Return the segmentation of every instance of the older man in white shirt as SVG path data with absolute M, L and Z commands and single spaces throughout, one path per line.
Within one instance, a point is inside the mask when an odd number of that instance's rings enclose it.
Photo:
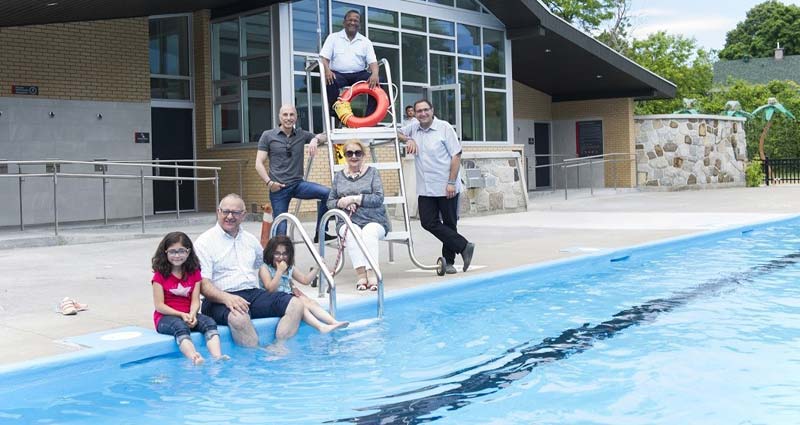
M 258 270 L 263 264 L 263 251 L 259 241 L 255 236 L 240 227 L 246 213 L 244 201 L 239 195 L 229 194 L 222 199 L 217 210 L 217 224 L 199 236 L 195 242 L 194 247 L 200 261 L 202 278 L 201 291 L 205 298 L 202 307 L 203 314 L 211 317 L 219 324 L 229 326 L 235 343 L 247 347 L 258 346 L 259 339 L 250 318 L 280 317 L 275 334 L 275 343 L 271 346 L 278 352 L 284 352 L 283 342 L 296 334 L 304 311 L 302 301 L 284 292 L 269 292 L 264 289 L 258 277 Z
M 359 81 L 368 81 L 370 89 L 379 85 L 379 70 L 376 56 L 372 42 L 366 37 L 359 33 L 360 25 L 360 13 L 356 10 L 349 10 L 345 15 L 343 22 L 343 30 L 330 34 L 326 39 L 320 52 L 320 56 L 325 68 L 325 76 L 327 83 L 327 94 L 330 106 L 336 101 L 342 88 L 352 85 Z M 376 101 L 370 96 L 368 101 L 366 114 L 370 115 L 375 111 Z
M 457 136 L 450 123 L 434 118 L 434 110 L 429 101 L 423 99 L 417 101 L 414 106 L 417 121 L 402 128 L 398 134 L 400 140 L 407 143 L 406 152 L 415 155 L 416 183 L 420 221 L 423 228 L 431 233 L 443 243 L 442 254 L 446 262 L 445 272 L 449 274 L 457 273 L 454 264 L 455 254 L 461 254 L 463 262 L 463 272 L 467 271 L 472 260 L 475 245 L 457 232 L 458 210 L 458 200 L 462 187 L 459 177 L 460 163 L 462 148 Z

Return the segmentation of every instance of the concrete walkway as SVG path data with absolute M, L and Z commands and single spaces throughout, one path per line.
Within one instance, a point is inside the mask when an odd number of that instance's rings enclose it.
M 101 229 L 91 226 L 63 226 L 58 241 L 52 237 L 52 227 L 33 228 L 24 232 L 13 229 L 0 230 L 0 341 L 0 365 L 72 351 L 80 348 L 59 342 L 63 338 L 130 325 L 153 328 L 149 261 L 160 238 L 168 231 L 181 230 L 195 238 L 213 223 L 212 214 L 188 215 L 180 221 L 164 218 L 149 223 L 145 235 L 137 222 Z M 578 193 L 570 193 L 570 201 L 563 200 L 563 193 L 533 198 L 528 212 L 462 219 L 459 224 L 460 231 L 478 246 L 469 275 L 578 255 L 598 249 L 612 249 L 682 235 L 800 214 L 800 186 L 761 187 L 678 192 L 630 192 L 596 191 L 594 198 Z M 388 264 L 387 244 L 382 244 L 381 258 L 387 291 L 459 278 L 466 274 L 437 277 L 434 272 L 415 270 L 403 246 L 397 246 L 394 264 Z M 413 222 L 417 258 L 432 264 L 439 255 L 440 243 Z M 337 281 L 340 302 L 375 295 L 354 291 L 355 276 L 348 262 Z M 73 317 L 56 314 L 56 305 L 65 295 L 89 305 L 89 309 Z M 298 266 L 311 267 L 310 255 L 298 245 Z M 260 222 L 247 222 L 244 229 L 256 234 L 260 233 Z M 330 265 L 335 261 L 336 250 L 332 248 L 325 251 Z M 315 288 L 308 288 L 307 294 L 315 294 Z

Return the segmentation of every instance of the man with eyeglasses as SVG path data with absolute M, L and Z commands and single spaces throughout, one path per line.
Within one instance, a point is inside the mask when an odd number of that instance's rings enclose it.
M 267 186 L 274 216 L 277 216 L 288 211 L 290 201 L 294 198 L 306 200 L 311 199 L 318 199 L 317 212 L 317 230 L 319 226 L 319 220 L 327 211 L 326 202 L 331 189 L 316 183 L 304 181 L 303 174 L 305 145 L 309 144 L 308 153 L 312 158 L 316 155 L 318 143 L 328 140 L 324 134 L 315 135 L 300 128 L 295 128 L 297 117 L 297 112 L 294 106 L 286 104 L 281 107 L 279 113 L 279 120 L 280 124 L 277 128 L 269 130 L 263 132 L 259 140 L 255 168 L 257 172 Z M 275 233 L 281 235 L 286 235 L 286 222 L 282 222 Z M 325 240 L 331 240 L 336 236 L 325 234 Z M 269 157 L 269 171 L 265 166 L 265 162 Z M 318 242 L 319 235 L 315 235 L 314 242 Z
M 418 197 L 418 209 L 422 227 L 431 233 L 443 243 L 442 254 L 446 262 L 445 272 L 449 274 L 455 274 L 454 260 L 457 253 L 462 256 L 464 273 L 469 268 L 476 245 L 458 233 L 457 229 L 459 193 L 462 189 L 459 175 L 462 147 L 450 123 L 434 117 L 434 108 L 428 100 L 422 99 L 414 103 L 416 122 L 402 128 L 397 137 L 406 144 L 406 153 L 415 154 L 416 186 Z
M 237 194 L 229 194 L 222 199 L 217 210 L 217 224 L 197 238 L 194 247 L 200 261 L 202 280 L 201 292 L 205 298 L 202 307 L 203 314 L 213 318 L 218 324 L 229 326 L 234 343 L 247 347 L 258 346 L 259 338 L 250 319 L 269 317 L 280 317 L 275 333 L 275 341 L 271 346 L 275 352 L 285 352 L 283 342 L 296 334 L 304 311 L 302 301 L 285 292 L 268 292 L 263 288 L 257 273 L 263 262 L 263 251 L 258 238 L 241 228 L 246 212 L 244 200 Z

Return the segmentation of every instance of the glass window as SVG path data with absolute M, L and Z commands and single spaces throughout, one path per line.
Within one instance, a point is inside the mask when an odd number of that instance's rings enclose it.
M 337 32 L 343 29 L 343 22 L 345 14 L 350 10 L 355 10 L 359 12 L 361 16 L 361 26 L 359 31 L 362 35 L 366 35 L 365 29 L 364 18 L 365 6 L 358 5 L 335 1 L 331 2 L 331 3 L 331 23 L 333 32 Z
M 456 0 L 456 7 L 460 8 L 474 11 L 479 12 L 481 11 L 481 7 L 480 5 L 477 1 L 473 0 Z
M 490 73 L 502 74 L 505 73 L 504 35 L 503 32 L 487 29 L 483 29 L 483 47 L 484 51 L 485 67 L 484 71 Z
M 437 85 L 454 84 L 456 75 L 455 64 L 455 57 L 446 55 L 430 54 L 430 64 L 431 68 L 430 73 L 430 84 L 433 86 Z
M 462 24 L 458 24 L 457 29 L 458 53 L 461 54 L 476 56 L 480 56 L 480 29 L 474 26 Z
M 403 81 L 410 81 L 424 83 L 428 83 L 427 60 L 428 53 L 427 50 L 427 41 L 425 36 L 404 33 L 402 36 L 402 50 L 403 70 L 402 77 Z
M 190 100 L 190 79 L 151 78 L 151 98 L 156 99 Z
M 259 14 L 244 16 L 212 24 L 212 64 L 215 143 L 241 143 L 256 142 L 263 131 L 272 127 L 273 117 L 273 104 L 271 86 L 271 29 L 269 12 L 264 12 Z
M 398 13 L 396 12 L 381 9 L 370 7 L 368 16 L 369 24 L 375 24 L 394 27 L 398 27 Z
M 427 0 L 432 3 L 450 6 L 454 6 L 454 0 Z
M 404 85 L 402 89 L 403 101 L 403 105 L 409 105 L 413 106 L 416 101 L 422 99 L 426 97 L 425 91 L 423 87 L 416 86 L 412 86 Z
M 393 31 L 385 30 L 374 28 L 370 28 L 369 33 L 369 37 L 372 42 L 377 43 L 382 43 L 389 44 L 398 45 L 398 35 L 397 31 Z
M 506 89 L 506 82 L 505 78 L 498 77 L 494 77 L 484 76 L 484 83 L 486 88 L 497 89 Z
M 213 31 L 214 42 L 216 46 L 217 56 L 214 68 L 214 79 L 222 80 L 240 77 L 239 34 L 239 25 L 238 20 L 233 20 L 212 25 Z
M 443 51 L 448 52 L 455 52 L 455 41 L 450 39 L 445 39 L 433 37 L 430 37 L 429 41 L 431 50 Z
M 309 122 L 307 82 L 305 75 L 295 74 L 294 78 L 295 96 L 295 103 L 298 114 L 298 126 L 312 132 L 321 132 L 323 128 L 322 115 L 322 99 L 320 89 L 320 81 L 318 76 L 312 76 L 311 81 L 312 93 L 311 97 L 313 118 L 313 127 Z
M 399 76 L 399 49 L 380 46 L 375 46 L 376 55 L 379 61 L 383 58 L 386 58 L 389 63 L 393 80 L 397 81 Z M 400 111 L 400 97 L 395 93 L 396 98 L 395 101 L 395 111 Z M 388 113 L 382 122 L 391 122 L 391 117 Z M 384 84 L 382 87 L 389 95 L 388 89 Z M 382 79 L 385 72 L 381 71 Z
M 322 43 L 328 35 L 328 18 L 327 1 L 309 0 L 300 0 L 292 3 L 293 45 L 294 50 L 303 52 L 316 53 L 320 50 Z M 318 37 L 317 30 L 318 23 L 321 30 L 321 39 Z M 321 10 L 317 14 L 317 5 L 321 5 Z
M 486 140 L 491 141 L 505 141 L 507 137 L 506 130 L 506 92 L 485 92 L 486 112 Z
M 461 118 L 462 130 L 461 135 L 463 141 L 478 141 L 483 140 L 482 127 L 482 98 L 481 75 L 459 73 L 459 82 L 461 86 Z
M 481 71 L 481 60 L 461 57 L 458 57 L 458 66 L 459 70 L 463 70 L 479 72 Z
M 171 18 L 150 19 L 149 24 L 149 40 L 150 72 L 156 74 L 182 76 L 189 76 L 188 17 L 175 17 Z
M 448 36 L 455 36 L 455 27 L 453 22 L 446 21 L 432 18 L 429 21 L 430 29 L 430 33 Z
M 426 21 L 425 17 L 414 15 L 407 14 L 403 13 L 402 16 L 402 28 L 407 29 L 421 31 L 427 31 Z
M 241 143 L 240 118 L 240 105 L 238 101 L 234 103 L 224 103 L 214 105 L 215 131 L 215 139 L 217 143 L 227 144 L 230 143 Z

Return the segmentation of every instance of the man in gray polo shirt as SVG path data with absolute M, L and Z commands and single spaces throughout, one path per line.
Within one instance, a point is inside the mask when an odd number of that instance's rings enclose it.
M 259 140 L 255 167 L 257 172 L 267 186 L 274 216 L 277 216 L 288 211 L 290 201 L 294 198 L 307 200 L 312 199 L 318 200 L 317 211 L 317 230 L 319 225 L 319 220 L 327 210 L 326 202 L 331 189 L 316 183 L 308 182 L 303 179 L 304 156 L 305 145 L 309 144 L 308 154 L 312 157 L 316 155 L 318 142 L 327 140 L 324 134 L 316 135 L 299 128 L 295 128 L 297 113 L 295 107 L 287 104 L 281 107 L 279 113 L 280 127 L 263 132 Z M 286 222 L 280 224 L 276 234 L 286 235 Z M 269 171 L 264 165 L 269 157 Z M 336 236 L 326 235 L 325 239 L 332 239 Z M 315 235 L 314 241 L 318 242 L 318 235 Z
M 414 103 L 416 122 L 402 128 L 398 134 L 400 140 L 407 143 L 406 153 L 415 154 L 416 184 L 418 199 L 418 208 L 422 227 L 433 234 L 443 243 L 442 254 L 447 264 L 445 269 L 448 274 L 456 273 L 453 261 L 458 252 L 463 258 L 463 271 L 466 272 L 472 260 L 475 244 L 470 242 L 457 232 L 458 208 L 458 200 L 461 187 L 459 176 L 460 162 L 462 149 L 456 133 L 448 122 L 434 118 L 434 109 L 428 100 L 422 99 Z

